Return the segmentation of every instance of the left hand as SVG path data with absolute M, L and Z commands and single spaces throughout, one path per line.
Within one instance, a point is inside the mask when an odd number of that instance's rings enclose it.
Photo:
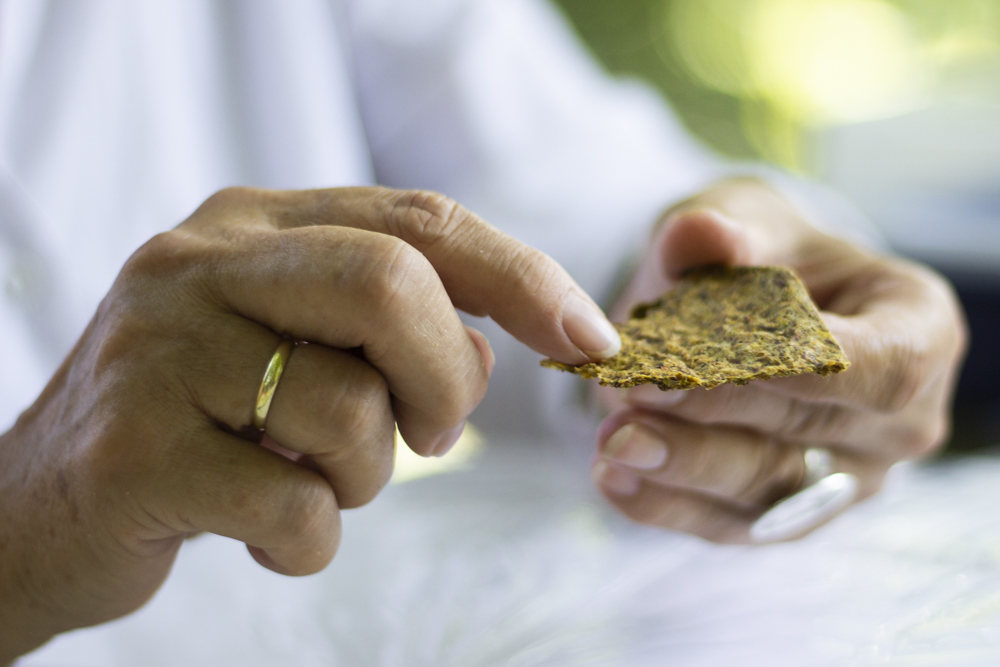
M 852 365 L 847 371 L 828 377 L 808 375 L 754 382 L 745 386 L 725 385 L 712 390 L 662 391 L 650 384 L 626 390 L 599 387 L 602 402 L 612 411 L 601 426 L 593 477 L 609 501 L 626 515 L 642 523 L 688 532 L 716 542 L 746 543 L 753 522 L 772 504 L 799 489 L 806 472 L 802 454 L 807 447 L 823 447 L 831 451 L 833 472 L 851 472 L 860 480 L 859 500 L 878 491 L 889 468 L 900 460 L 925 456 L 940 446 L 949 432 L 950 397 L 967 338 L 960 306 L 946 281 L 928 269 L 908 261 L 876 254 L 818 231 L 774 191 L 756 180 L 727 181 L 667 211 L 637 272 L 611 313 L 612 321 L 623 321 L 637 302 L 654 300 L 674 285 L 680 273 L 692 267 L 710 264 L 790 266 L 800 275 Z

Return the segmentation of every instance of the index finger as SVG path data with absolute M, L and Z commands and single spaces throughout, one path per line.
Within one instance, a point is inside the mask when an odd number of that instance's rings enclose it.
M 421 252 L 433 266 L 456 308 L 476 316 L 489 316 L 519 340 L 540 353 L 572 365 L 614 356 L 620 348 L 620 337 L 598 306 L 558 263 L 544 253 L 508 236 L 444 195 L 423 191 L 401 191 L 378 187 L 355 187 L 267 193 L 266 208 L 269 216 L 258 219 L 256 223 L 286 229 L 318 225 L 331 225 L 367 230 L 396 237 Z

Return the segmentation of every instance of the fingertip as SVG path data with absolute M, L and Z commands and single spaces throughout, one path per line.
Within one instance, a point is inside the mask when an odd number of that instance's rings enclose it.
M 291 572 L 280 565 L 262 548 L 247 544 L 246 547 L 250 554 L 258 564 L 265 568 L 282 575 L 291 576 Z
M 580 295 L 577 291 L 571 290 L 564 299 L 562 311 L 562 327 L 568 339 L 585 357 L 584 361 L 600 360 L 612 357 L 620 351 L 622 343 L 619 333 L 596 304 Z
M 276 573 L 286 576 L 306 576 L 318 573 L 329 565 L 336 553 L 339 540 L 339 533 L 332 550 L 320 548 L 315 548 L 310 551 L 282 549 L 278 548 L 270 550 L 247 544 L 247 550 L 258 564 Z
M 464 420 L 461 424 L 443 433 L 432 447 L 428 456 L 437 457 L 442 457 L 451 450 L 461 437 L 464 432 L 467 423 Z

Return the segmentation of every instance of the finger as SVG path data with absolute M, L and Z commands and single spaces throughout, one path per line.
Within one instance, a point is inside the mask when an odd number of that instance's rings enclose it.
M 718 264 L 734 265 L 755 263 L 754 247 L 748 229 L 714 209 L 700 208 L 693 210 L 684 210 L 668 215 L 655 232 L 650 244 L 651 251 L 647 253 L 612 315 L 617 320 L 625 320 L 635 303 L 653 301 L 675 285 L 685 271 L 700 266 Z
M 315 344 L 300 344 L 295 347 L 287 361 L 271 403 L 265 426 L 268 435 L 276 444 L 275 450 L 307 455 L 312 465 L 323 475 L 334 490 L 341 508 L 357 507 L 370 501 L 387 483 L 392 471 L 395 422 L 388 387 L 382 375 L 367 362 L 350 353 Z M 196 404 L 208 415 L 232 432 L 241 432 L 251 420 L 257 394 L 267 365 L 281 340 L 267 328 L 235 316 L 227 316 L 222 331 L 210 336 L 184 357 L 200 356 L 205 361 L 186 371 L 185 381 L 192 387 Z
M 872 255 L 847 242 L 825 235 L 803 219 L 802 214 L 762 182 L 746 180 L 731 182 L 681 203 L 666 213 L 651 244 L 653 251 L 648 253 L 633 284 L 634 292 L 629 301 L 649 301 L 673 285 L 682 273 L 692 268 L 712 264 L 743 265 L 785 265 L 796 270 L 819 305 L 823 307 L 827 299 L 863 267 L 873 261 Z
M 303 575 L 318 572 L 332 560 L 341 539 L 339 509 L 332 488 L 319 474 L 251 442 L 219 431 L 207 423 L 156 467 L 144 469 L 132 478 L 133 495 L 144 500 L 145 509 L 163 524 L 180 533 L 207 531 L 242 541 L 267 555 L 262 564 L 282 574 Z
M 847 371 L 827 378 L 803 376 L 775 380 L 767 383 L 772 390 L 813 400 L 833 401 L 889 413 L 899 411 L 916 397 L 921 390 L 939 386 L 947 389 L 953 380 L 951 372 L 965 348 L 966 334 L 957 301 L 944 281 L 922 268 L 892 260 L 883 260 L 858 279 L 864 282 L 843 293 L 832 307 L 838 307 L 842 314 L 824 313 L 824 319 L 831 332 L 841 345 L 852 365 Z
M 273 340 L 277 333 L 339 349 L 355 349 L 384 376 L 393 397 L 393 408 L 401 433 L 413 450 L 426 455 L 450 446 L 465 418 L 483 397 L 488 379 L 488 366 L 472 334 L 464 327 L 433 268 L 421 254 L 395 237 L 343 227 L 311 227 L 257 235 L 206 260 L 203 252 L 196 253 L 191 271 L 207 273 L 194 284 L 210 286 L 208 307 L 223 312 L 214 322 L 220 333 L 205 331 L 207 325 L 192 333 L 192 359 L 202 359 L 218 373 L 232 373 L 232 364 L 254 363 L 254 374 L 262 372 L 273 351 L 261 352 L 259 342 L 243 342 L 247 330 L 235 322 L 240 319 L 270 333 Z M 162 262 L 177 254 L 173 246 L 187 244 L 186 239 L 160 238 L 130 260 L 134 263 Z M 239 406 L 252 405 L 245 392 L 256 392 L 260 380 L 244 381 L 246 389 L 228 397 Z M 220 346 L 214 338 L 248 359 L 239 360 L 213 351 Z M 212 348 L 212 356 L 198 348 Z
M 308 459 L 330 484 L 342 509 L 357 507 L 370 502 L 387 484 L 393 470 L 395 422 L 388 388 L 382 375 L 365 361 L 350 354 L 318 345 L 297 345 L 275 393 L 266 425 L 267 434 L 278 444 L 292 451 L 307 455 Z
M 338 348 L 362 348 L 365 358 L 382 372 L 390 386 L 400 431 L 409 445 L 421 454 L 444 451 L 460 433 L 462 422 L 482 397 L 486 384 L 486 363 L 455 313 L 453 303 L 478 315 L 488 314 L 541 351 L 576 363 L 587 359 L 575 345 L 609 354 L 617 350 L 618 334 L 563 270 L 549 258 L 511 239 L 438 195 L 401 194 L 379 189 L 352 189 L 345 192 L 271 193 L 266 215 L 248 217 L 251 229 L 268 226 L 257 219 L 274 220 L 280 233 L 254 233 L 214 271 L 225 302 L 238 313 L 277 331 Z M 338 226 L 298 227 L 321 219 Z M 452 296 L 444 288 L 442 277 L 448 281 Z M 206 211 L 219 207 L 209 200 Z
M 729 505 L 719 500 L 680 490 L 661 486 L 641 478 L 632 471 L 599 459 L 592 468 L 592 476 L 607 500 L 626 516 L 640 523 L 689 533 L 717 543 L 736 544 L 749 544 L 749 528 L 760 513 Z
M 824 313 L 827 324 L 854 365 L 852 369 L 827 379 L 809 375 L 773 381 L 773 387 L 788 387 L 789 393 L 817 400 L 829 400 L 881 411 L 895 411 L 908 403 L 914 393 L 927 386 L 927 376 L 954 366 L 955 351 L 963 348 L 962 319 L 950 288 L 940 277 L 917 265 L 889 258 L 878 257 L 853 244 L 819 232 L 777 194 L 758 182 L 733 183 L 724 196 L 709 193 L 684 204 L 665 224 L 664 275 L 675 274 L 707 258 L 732 263 L 784 264 L 795 269 Z M 743 230 L 724 232 L 725 225 Z
M 714 209 L 696 209 L 677 213 L 670 217 L 664 225 L 658 238 L 659 258 L 661 262 L 660 273 L 666 279 L 677 280 L 685 271 L 702 266 L 720 264 L 731 265 L 745 265 L 759 262 L 760 250 L 755 245 L 749 229 Z
M 767 506 L 794 492 L 801 484 L 806 472 L 802 448 L 783 444 L 759 432 L 744 429 L 693 424 L 651 413 L 633 410 L 627 410 L 610 416 L 602 427 L 598 447 L 600 456 L 612 463 L 632 469 L 643 479 L 662 485 L 717 497 L 728 502 L 752 506 Z
M 288 359 L 273 397 L 265 426 L 267 433 L 281 449 L 305 455 L 332 487 L 342 508 L 357 507 L 371 501 L 388 482 L 392 474 L 395 422 L 389 389 L 381 373 L 365 361 L 352 354 L 320 345 L 297 344 Z M 207 337 L 218 345 L 207 351 L 204 346 L 212 343 L 199 342 L 200 352 L 207 361 L 187 371 L 186 381 L 192 388 L 196 403 L 208 415 L 232 432 L 240 432 L 252 419 L 252 412 L 264 372 L 280 340 L 270 329 L 234 316 L 228 316 L 222 329 L 226 332 Z
M 883 414 L 830 402 L 809 401 L 767 390 L 768 381 L 758 381 L 745 386 L 724 385 L 711 390 L 695 389 L 684 391 L 663 392 L 651 384 L 631 389 L 623 396 L 627 405 L 679 418 L 692 423 L 738 427 L 768 434 L 785 442 L 800 443 L 806 446 L 832 446 L 886 459 L 912 455 L 930 434 L 922 434 L 926 419 L 900 419 L 897 415 Z
M 773 264 L 791 266 L 801 274 L 812 275 L 814 268 L 837 270 L 841 276 L 850 275 L 851 269 L 842 267 L 851 255 L 863 255 L 854 246 L 823 234 L 805 220 L 802 213 L 766 184 L 754 179 L 732 180 L 677 205 L 665 217 L 669 243 L 686 252 L 664 253 L 666 271 L 677 274 L 694 267 L 712 263 L 735 264 Z M 829 261 L 836 254 L 836 261 Z
M 445 196 L 425 191 L 399 191 L 382 188 L 342 188 L 331 190 L 265 193 L 238 189 L 219 194 L 223 206 L 228 198 L 266 197 L 266 215 L 255 218 L 258 225 L 270 224 L 280 229 L 336 225 L 364 230 L 395 237 L 422 253 L 439 276 L 456 307 L 476 316 L 489 316 L 524 343 L 539 352 L 570 364 L 613 356 L 621 345 L 617 334 L 598 307 L 555 260 L 501 232 Z

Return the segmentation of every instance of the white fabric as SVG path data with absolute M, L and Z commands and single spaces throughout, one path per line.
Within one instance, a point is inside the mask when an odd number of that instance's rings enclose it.
M 128 255 L 149 237 L 180 222 L 213 191 L 233 183 L 287 188 L 372 182 L 371 167 L 350 85 L 348 69 L 333 24 L 332 8 L 320 2 L 299 2 L 287 12 L 274 3 L 122 2 L 6 2 L 0 5 L 0 163 L 13 177 L 2 182 L 4 201 L 17 198 L 12 188 L 22 188 L 35 213 L 29 230 L 47 254 L 48 281 L 61 308 L 59 349 L 52 351 L 42 374 L 47 376 L 83 328 Z M 7 385 L 0 396 L 4 411 L 24 407 L 34 394 Z M 0 220 L 0 240 L 11 243 L 11 220 Z M 42 338 L 51 337 L 36 324 L 33 333 Z M 9 424 L 11 413 L 4 413 L 0 423 Z
M 589 291 L 601 297 L 622 260 L 639 247 L 658 210 L 723 172 L 715 161 L 689 140 L 657 96 L 641 85 L 608 79 L 582 51 L 559 16 L 541 0 L 87 0 L 3 0 L 0 4 L 0 272 L 0 346 L 16 382 L 0 382 L 0 430 L 31 402 L 82 329 L 128 255 L 148 237 L 175 225 L 216 189 L 235 184 L 290 188 L 379 183 L 442 190 L 510 233 L 556 256 Z M 539 372 L 536 356 L 484 322 L 498 355 L 497 373 L 475 421 L 489 433 L 540 432 L 548 414 L 563 415 L 555 428 L 566 441 L 578 437 L 575 456 L 545 454 L 540 447 L 491 447 L 492 459 L 473 472 L 391 488 L 370 507 L 346 515 L 343 552 L 323 575 L 298 581 L 275 576 L 252 564 L 236 543 L 208 536 L 187 544 L 167 585 L 149 607 L 115 624 L 68 634 L 22 662 L 30 666 L 155 665 L 557 665 L 728 664 L 826 664 L 791 659 L 816 636 L 803 632 L 824 602 L 842 600 L 813 565 L 830 545 L 822 535 L 801 545 L 755 551 L 711 548 L 694 539 L 630 526 L 597 501 L 585 476 L 593 425 L 566 416 L 569 376 Z M 864 548 L 860 536 L 837 553 Z
M 659 208 L 704 184 L 714 174 L 712 159 L 688 139 L 656 95 L 637 84 L 610 80 L 586 57 L 561 19 L 541 0 L 472 0 L 242 1 L 173 0 L 169 2 L 5 0 L 0 9 L 0 161 L 38 213 L 30 226 L 49 255 L 47 280 L 62 307 L 59 343 L 32 378 L 47 376 L 81 331 L 127 256 L 147 238 L 178 223 L 215 189 L 234 184 L 294 188 L 374 183 L 435 189 L 453 197 L 513 235 L 561 260 L 585 288 L 600 296 L 623 258 L 639 243 Z M 536 433 L 547 410 L 573 383 L 550 372 L 534 391 L 512 390 L 537 372 L 537 358 L 485 323 L 499 359 L 498 373 L 478 421 L 489 430 L 516 424 Z M 39 380 L 24 388 L 0 387 L 0 424 L 7 424 L 37 394 Z M 1 345 L 19 345 L 12 326 L 0 327 Z M 0 245 L 10 245 L 7 220 L 0 220 Z
M 270 667 L 278 665 L 305 667 L 711 667 L 738 665 L 750 667 L 985 667 L 1000 664 L 1000 485 L 1000 458 L 986 458 L 901 470 L 881 495 L 800 542 L 762 547 L 717 547 L 691 537 L 637 526 L 614 514 L 586 485 L 585 461 L 570 463 L 535 446 L 496 442 L 476 470 L 390 487 L 369 506 L 346 514 L 341 552 L 332 566 L 317 576 L 292 581 L 259 568 L 240 543 L 208 535 L 185 544 L 171 578 L 149 606 L 113 624 L 64 635 L 16 667 Z

